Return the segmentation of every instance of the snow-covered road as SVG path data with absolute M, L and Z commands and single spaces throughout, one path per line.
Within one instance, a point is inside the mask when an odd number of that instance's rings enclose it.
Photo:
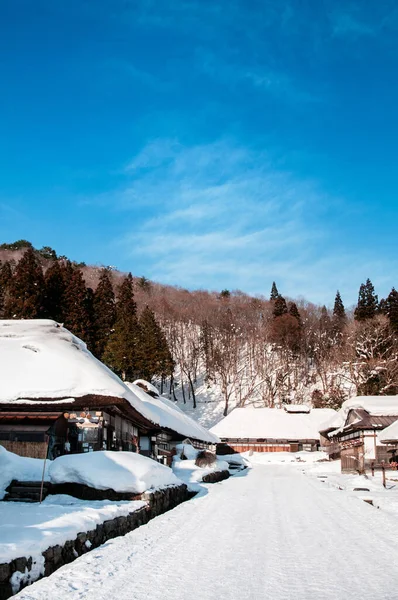
M 398 522 L 396 518 L 305 475 L 295 466 L 260 466 L 209 488 L 209 493 L 184 504 L 124 537 L 111 541 L 23 591 L 17 596 L 18 600 L 51 600 L 58 598 L 69 600 L 145 600 L 263 600 L 326 600 L 357 597 L 363 600 L 398 599 L 398 571 L 395 566 L 398 547 Z

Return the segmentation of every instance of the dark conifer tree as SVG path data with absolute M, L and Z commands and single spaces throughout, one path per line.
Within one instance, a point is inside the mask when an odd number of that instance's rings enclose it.
M 386 301 L 387 312 L 386 312 L 392 329 L 396 332 L 398 332 L 398 292 L 393 287 Z
M 9 261 L 5 261 L 1 266 L 0 271 L 0 283 L 5 290 L 7 290 L 9 286 L 12 279 L 12 270 L 11 265 Z
M 223 300 L 229 300 L 231 296 L 231 294 L 229 290 L 227 289 L 223 289 L 220 293 L 220 294 L 219 298 Z
M 85 311 L 86 325 L 87 331 L 85 341 L 89 350 L 95 354 L 96 349 L 98 344 L 98 334 L 97 327 L 94 304 L 95 296 L 91 287 L 86 288 L 86 293 L 84 303 Z
M 142 276 L 138 279 L 137 283 L 138 287 L 144 291 L 148 293 L 151 291 L 151 281 L 144 276 Z
M 301 316 L 299 312 L 298 308 L 295 302 L 290 302 L 289 304 L 289 308 L 288 313 L 295 318 L 296 318 L 301 328 L 302 323 Z
M 0 318 L 4 318 L 5 314 L 5 307 L 8 295 L 9 286 L 12 279 L 12 272 L 10 263 L 7 260 L 5 263 L 1 264 L 0 269 Z
M 87 290 L 81 270 L 77 268 L 72 268 L 72 272 L 68 274 L 70 278 L 66 278 L 66 283 L 65 292 L 63 298 L 64 323 L 65 327 L 82 340 L 91 348 L 92 338 L 92 323 L 88 308 L 87 299 Z
M 44 279 L 41 265 L 33 249 L 28 248 L 18 263 L 8 287 L 8 296 L 5 305 L 4 311 L 7 318 L 38 318 L 42 316 L 44 287 Z
M 280 295 L 279 294 L 274 303 L 273 314 L 274 318 L 276 318 L 285 314 L 288 313 L 288 310 L 286 302 L 283 296 Z
M 270 301 L 274 301 L 279 297 L 279 293 L 276 285 L 273 281 L 270 296 Z
M 64 313 L 63 309 L 64 305 L 64 297 L 66 286 L 63 270 L 59 262 L 56 259 L 47 270 L 44 277 L 45 286 L 43 304 L 43 313 L 45 317 L 60 322 L 64 322 Z
M 339 291 L 337 291 L 334 304 L 333 313 L 334 320 L 345 321 L 346 319 L 346 315 L 344 305 L 342 301 L 341 296 Z
M 139 320 L 140 332 L 140 340 L 138 352 L 138 367 L 141 377 L 150 381 L 155 375 L 164 378 L 171 375 L 174 369 L 174 364 L 166 339 L 162 330 L 158 323 L 152 310 L 147 305 L 141 315 Z
M 137 366 L 138 360 L 139 328 L 137 316 L 137 307 L 134 299 L 133 284 L 133 279 L 130 272 L 120 285 L 116 307 L 116 320 L 114 329 L 110 336 L 104 352 L 103 359 L 110 368 L 120 375 L 123 379 L 132 380 L 136 379 L 138 372 Z
M 321 315 L 319 321 L 319 327 L 321 332 L 324 333 L 329 333 L 331 328 L 331 320 L 326 307 L 324 304 L 321 309 Z
M 101 359 L 107 343 L 116 321 L 116 309 L 115 298 L 109 269 L 102 269 L 98 285 L 94 295 L 94 303 L 95 323 L 96 335 L 97 341 L 95 351 L 96 356 Z
M 365 284 L 361 284 L 358 297 L 358 303 L 354 314 L 356 321 L 364 321 L 372 318 L 376 315 L 378 307 L 378 300 L 377 296 L 374 292 L 374 288 L 372 283 L 368 278 Z

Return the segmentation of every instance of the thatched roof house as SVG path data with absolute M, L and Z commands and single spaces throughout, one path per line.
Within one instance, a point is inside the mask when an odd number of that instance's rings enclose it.
M 163 430 L 158 413 L 150 403 L 146 403 L 116 375 L 90 353 L 84 343 L 59 324 L 50 320 L 0 320 L 0 363 L 2 371 L 0 394 L 0 443 L 8 449 L 21 455 L 42 457 L 46 453 L 48 439 L 53 456 L 67 452 L 84 452 L 103 449 L 135 451 L 145 445 L 144 453 L 156 457 L 156 443 Z M 215 438 L 203 429 L 203 442 L 210 443 Z
M 305 450 L 315 450 L 319 448 L 320 442 L 319 430 L 322 423 L 331 418 L 336 412 L 331 409 L 312 409 L 305 405 L 290 405 L 283 408 L 236 408 L 226 417 L 211 429 L 211 433 L 215 433 L 224 444 L 236 451 L 241 452 L 249 450 L 260 452 L 294 451 Z

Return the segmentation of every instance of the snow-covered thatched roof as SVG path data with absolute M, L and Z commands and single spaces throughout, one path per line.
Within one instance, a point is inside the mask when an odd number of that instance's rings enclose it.
M 398 441 L 398 420 L 397 420 L 378 434 L 378 439 L 383 443 L 397 443 Z
M 357 396 L 344 401 L 341 408 L 327 423 L 323 423 L 321 431 L 326 431 L 333 432 L 333 434 L 338 433 L 343 429 L 350 411 L 354 409 L 364 409 L 369 415 L 376 416 L 398 416 L 398 396 Z
M 237 408 L 210 430 L 221 438 L 240 439 L 305 440 L 314 440 L 319 439 L 319 432 L 321 425 L 335 414 L 334 409 L 311 409 L 308 413 L 288 412 L 284 409 L 272 408 Z
M 161 396 L 155 386 L 143 380 L 138 380 L 133 383 L 127 383 L 128 386 L 150 412 L 152 421 L 160 425 L 165 428 L 172 430 L 184 436 L 194 439 L 215 443 L 220 442 L 216 434 L 210 432 L 185 413 L 171 401 Z M 145 387 L 151 392 L 159 396 L 155 398 L 144 391 L 141 386 Z
M 61 405 L 88 396 L 96 396 L 124 399 L 141 415 L 156 426 L 167 427 L 182 435 L 203 441 L 214 442 L 216 438 L 170 403 L 168 409 L 159 410 L 156 402 L 164 406 L 165 400 L 155 400 L 143 392 L 140 388 L 134 389 L 130 388 L 114 373 L 88 351 L 86 344 L 59 324 L 51 320 L 1 320 L 0 325 L 0 367 L 1 371 L 0 404 L 30 405 L 48 403 Z M 146 396 L 144 401 L 140 395 Z
M 87 349 L 86 344 L 59 324 L 51 320 L 2 320 L 0 324 L 0 360 L 1 370 L 0 403 L 17 403 L 25 399 L 33 401 L 40 399 L 48 399 L 55 403 L 61 399 L 76 398 L 92 395 L 126 398 L 130 396 L 134 405 L 134 398 L 120 378 L 92 355 Z

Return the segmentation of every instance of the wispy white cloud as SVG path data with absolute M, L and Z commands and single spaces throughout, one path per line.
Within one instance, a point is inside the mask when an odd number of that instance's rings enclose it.
M 336 289 L 340 289 L 349 303 L 354 302 L 360 282 L 373 274 L 379 274 L 381 285 L 385 266 L 369 252 L 358 250 L 341 235 L 341 224 L 349 218 L 341 199 L 333 198 L 322 192 L 316 182 L 303 180 L 275 167 L 266 153 L 235 145 L 230 139 L 202 145 L 186 146 L 175 140 L 160 139 L 150 141 L 126 168 L 132 179 L 121 200 L 120 194 L 114 199 L 124 211 L 136 209 L 134 198 L 141 198 L 140 211 L 121 239 L 115 242 L 136 270 L 157 281 L 190 288 L 239 289 L 255 294 L 267 294 L 272 280 L 276 280 L 282 292 L 291 297 L 305 296 L 313 301 L 332 303 Z
M 377 34 L 379 30 L 379 25 L 374 22 L 371 24 L 364 21 L 353 13 L 354 12 L 335 12 L 332 18 L 332 24 L 333 34 L 336 36 L 348 36 L 356 38 L 367 36 L 373 36 Z

